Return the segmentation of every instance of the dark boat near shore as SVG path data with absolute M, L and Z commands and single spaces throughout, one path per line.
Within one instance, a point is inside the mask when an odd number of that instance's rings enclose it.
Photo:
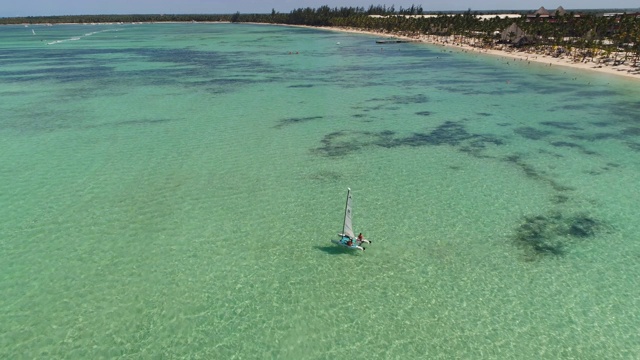
M 418 42 L 418 40 L 398 39 L 389 39 L 387 40 L 376 40 L 376 43 L 379 44 L 402 43 L 405 43 Z

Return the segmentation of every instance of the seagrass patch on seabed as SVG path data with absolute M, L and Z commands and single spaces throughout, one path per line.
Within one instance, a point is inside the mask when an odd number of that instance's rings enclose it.
M 561 257 L 567 255 L 571 248 L 578 245 L 583 241 L 595 238 L 599 234 L 611 228 L 602 221 L 590 215 L 584 213 L 566 214 L 554 211 L 543 215 L 526 216 L 516 230 L 513 239 L 515 244 L 524 249 L 525 262 L 539 260 L 544 257 Z
M 415 132 L 403 137 L 395 136 L 396 132 L 388 130 L 379 132 L 359 131 L 341 131 L 329 133 L 321 140 L 322 146 L 311 150 L 315 153 L 328 157 L 341 157 L 369 146 L 376 146 L 386 148 L 391 148 L 403 146 L 417 147 L 428 146 L 438 146 L 447 145 L 456 147 L 461 151 L 477 156 L 479 151 L 483 150 L 487 144 L 503 145 L 504 141 L 497 137 L 489 135 L 469 133 L 461 122 L 447 121 L 428 132 Z

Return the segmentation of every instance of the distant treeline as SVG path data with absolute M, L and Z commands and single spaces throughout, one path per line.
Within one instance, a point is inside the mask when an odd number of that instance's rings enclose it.
M 513 23 L 518 28 L 509 35 L 507 41 L 527 45 L 546 45 L 601 49 L 607 47 L 611 50 L 619 48 L 638 54 L 640 50 L 640 17 L 628 15 L 610 16 L 602 16 L 602 12 L 591 11 L 569 12 L 562 14 L 557 13 L 548 19 L 526 17 L 527 12 L 509 12 L 523 15 L 519 18 L 502 19 L 498 17 L 483 20 L 476 16 L 482 13 L 469 11 L 456 13 L 438 14 L 434 17 L 411 17 L 406 15 L 420 15 L 425 14 L 423 7 L 413 5 L 409 8 L 378 6 L 366 7 L 336 7 L 322 6 L 318 8 L 299 8 L 286 13 L 281 13 L 274 10 L 266 14 L 220 14 L 216 15 L 198 14 L 166 15 L 95 15 L 1 18 L 0 24 L 75 23 L 189 22 L 232 22 L 237 23 L 248 22 L 297 25 L 348 27 L 358 28 L 366 30 L 409 35 L 418 35 L 423 34 L 445 36 L 457 35 L 477 38 L 488 44 L 505 41 L 505 29 L 514 29 Z
M 130 15 L 77 15 L 55 16 L 36 16 L 22 17 L 0 18 L 0 24 L 6 25 L 29 24 L 51 24 L 74 23 L 82 24 L 101 23 L 126 23 L 149 22 L 190 22 L 194 21 L 201 22 L 207 22 L 230 21 L 232 15 L 190 14 L 164 15 L 158 14 L 134 14 Z
M 302 8 L 294 10 L 289 13 L 279 13 L 274 10 L 269 14 L 149 14 L 113 15 L 78 15 L 56 16 L 39 16 L 0 18 L 0 24 L 46 24 L 77 23 L 81 24 L 92 23 L 113 23 L 152 22 L 251 22 L 269 23 L 300 24 L 311 22 L 319 26 L 329 26 L 329 18 L 344 17 L 378 15 L 424 14 L 423 7 L 413 5 L 409 8 L 402 8 L 388 7 L 384 5 L 372 6 L 367 9 L 363 7 L 351 7 L 331 8 L 324 6 L 317 9 L 307 8 Z

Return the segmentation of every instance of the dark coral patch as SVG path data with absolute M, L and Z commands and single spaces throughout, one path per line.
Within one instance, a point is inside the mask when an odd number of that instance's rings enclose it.
M 377 138 L 374 143 L 374 145 L 379 146 L 385 148 L 391 148 L 397 146 L 397 140 L 394 138 L 395 132 L 386 130 L 388 131 L 383 131 L 377 134 Z
M 561 147 L 578 148 L 582 148 L 582 146 L 574 143 L 566 142 L 562 141 L 559 141 L 555 142 L 551 142 L 551 146 L 552 145 L 556 147 Z
M 565 105 L 560 106 L 561 109 L 570 110 L 581 110 L 585 108 L 585 105 L 569 104 Z
M 625 121 L 631 123 L 636 124 L 636 120 L 638 116 L 638 112 L 640 111 L 640 101 L 623 101 L 616 104 L 608 108 L 609 114 L 614 116 L 615 118 L 624 119 L 628 119 Z
M 417 104 L 426 103 L 430 100 L 423 94 L 417 94 L 415 95 L 394 95 L 389 97 L 383 98 L 373 98 L 368 101 L 376 101 L 391 102 L 395 104 Z
M 445 144 L 454 146 L 465 140 L 471 139 L 472 135 L 468 133 L 461 124 L 450 121 L 448 121 L 429 133 L 416 133 L 401 140 L 402 145 L 414 146 L 433 145 L 441 145 Z
M 555 142 L 551 142 L 551 145 L 557 147 L 565 147 L 578 149 L 583 153 L 587 155 L 598 155 L 598 153 L 587 149 L 583 146 L 574 143 L 562 141 L 559 141 Z
M 569 228 L 568 231 L 569 235 L 574 237 L 585 238 L 594 236 L 599 226 L 598 222 L 590 217 L 584 216 L 580 216 L 570 219 L 568 224 Z
M 505 161 L 512 163 L 518 167 L 523 171 L 526 176 L 534 180 L 539 181 L 546 183 L 550 186 L 556 191 L 561 192 L 567 191 L 574 190 L 573 188 L 563 185 L 559 183 L 554 179 L 550 177 L 545 173 L 537 170 L 532 166 L 524 161 L 521 156 L 517 155 L 511 155 L 504 158 L 504 162 Z
M 279 121 L 279 123 L 274 127 L 279 128 L 281 128 L 285 126 L 300 123 L 307 122 L 315 120 L 323 119 L 325 117 L 321 116 L 313 116 L 311 117 L 296 117 L 283 119 Z
M 544 149 L 538 149 L 538 152 L 542 154 L 548 155 L 557 158 L 563 158 L 564 156 L 560 154 Z
M 630 142 L 626 142 L 626 145 L 631 149 L 635 151 L 636 151 L 640 152 L 640 143 Z
M 532 178 L 538 180 L 543 179 L 543 176 L 539 173 L 531 166 L 525 163 L 520 156 L 516 155 L 510 155 L 505 158 L 505 161 L 512 163 L 518 166 L 524 172 L 527 177 Z
M 542 125 L 553 127 L 566 130 L 581 130 L 583 129 L 575 125 L 575 123 L 569 122 L 549 121 L 545 121 L 547 122 L 541 122 Z
M 611 139 L 618 139 L 622 136 L 620 134 L 604 133 L 598 133 L 594 134 L 586 134 L 580 135 L 576 134 L 570 135 L 571 138 L 576 139 L 590 141 L 597 141 Z
M 314 151 L 329 157 L 339 157 L 344 156 L 352 152 L 359 150 L 361 146 L 361 142 L 358 142 L 356 138 L 349 136 L 348 132 L 341 131 L 335 132 L 325 135 L 321 141 L 322 145 Z
M 557 240 L 551 227 L 554 223 L 554 219 L 540 215 L 538 216 L 530 216 L 525 218 L 523 223 L 517 228 L 515 238 L 517 244 L 523 247 L 528 251 L 536 255 L 550 255 L 561 256 L 565 255 L 564 244 Z
M 614 92 L 607 90 L 584 90 L 580 91 L 577 91 L 575 94 L 577 98 L 600 98 L 618 96 L 616 95 L 619 95 Z
M 414 114 L 421 116 L 429 116 L 433 113 L 429 111 L 419 111 L 421 112 L 417 112 Z
M 552 132 L 548 131 L 539 130 L 532 127 L 519 127 L 521 128 L 517 128 L 513 131 L 515 132 L 519 135 L 528 139 L 537 140 L 539 140 L 552 134 Z
M 630 127 L 632 128 L 627 128 L 622 131 L 622 135 L 629 136 L 640 136 L 640 128 L 636 127 Z
M 468 140 L 473 140 L 476 146 L 486 143 L 492 143 L 496 145 L 502 145 L 503 141 L 495 137 L 486 135 L 472 134 L 466 131 L 465 127 L 459 123 L 450 121 L 447 121 L 429 133 L 415 133 L 412 135 L 402 139 L 398 139 L 399 145 L 415 146 L 434 145 L 445 145 L 456 146 Z
M 459 94 L 466 96 L 486 95 L 491 96 L 500 97 L 505 95 L 509 93 L 507 90 L 503 90 L 495 88 L 491 90 L 480 91 L 471 89 L 467 87 L 461 86 L 439 86 L 437 90 L 444 91 Z
M 595 237 L 599 232 L 605 228 L 602 222 L 587 215 L 583 214 L 577 214 L 569 216 L 564 215 L 558 212 L 553 212 L 545 215 L 529 216 L 524 218 L 523 223 L 518 226 L 514 237 L 516 244 L 524 248 L 528 256 L 538 256 L 543 255 L 562 256 L 567 254 L 569 248 L 582 240 Z
M 368 146 L 377 146 L 385 148 L 392 148 L 402 146 L 420 147 L 421 146 L 434 146 L 447 145 L 456 147 L 460 147 L 459 151 L 470 152 L 474 155 L 479 155 L 479 151 L 485 148 L 487 144 L 499 145 L 503 145 L 503 141 L 499 138 L 487 135 L 474 134 L 468 133 L 462 124 L 450 121 L 447 121 L 428 133 L 414 133 L 405 137 L 396 137 L 394 131 L 368 132 L 337 132 L 326 135 L 322 141 L 322 146 L 313 151 L 328 157 L 341 156 L 361 149 Z
M 556 194 L 552 199 L 553 203 L 558 204 L 563 204 L 569 201 L 569 197 L 565 195 L 561 194 Z

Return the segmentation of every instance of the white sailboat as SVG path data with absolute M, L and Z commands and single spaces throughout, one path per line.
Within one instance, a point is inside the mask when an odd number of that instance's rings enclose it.
M 365 249 L 361 244 L 368 243 L 372 242 L 363 238 L 361 233 L 356 239 L 356 237 L 353 231 L 352 220 L 352 200 L 351 191 L 349 187 L 348 189 L 347 198 L 345 208 L 345 214 L 344 219 L 343 228 L 342 232 L 338 234 L 341 238 L 340 240 L 330 240 L 335 244 L 352 249 L 360 250 L 364 251 Z

